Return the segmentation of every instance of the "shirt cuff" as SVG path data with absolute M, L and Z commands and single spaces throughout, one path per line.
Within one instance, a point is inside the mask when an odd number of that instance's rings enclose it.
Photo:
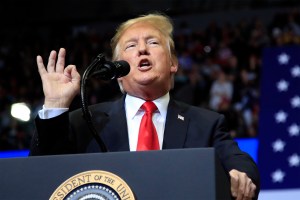
M 38 116 L 39 114 L 40 119 L 48 119 L 56 117 L 68 111 L 70 109 L 68 108 L 45 108 L 44 104 L 42 109 L 38 111 Z

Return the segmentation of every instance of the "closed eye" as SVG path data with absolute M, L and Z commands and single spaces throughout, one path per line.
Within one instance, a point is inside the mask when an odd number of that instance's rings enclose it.
M 133 43 L 126 45 L 125 50 L 132 48 L 133 48 L 137 45 Z
M 156 40 L 152 39 L 148 41 L 148 44 L 153 45 L 158 45 L 160 43 Z

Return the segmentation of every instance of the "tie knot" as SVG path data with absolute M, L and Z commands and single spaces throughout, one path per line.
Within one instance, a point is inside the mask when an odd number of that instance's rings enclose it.
M 157 110 L 157 108 L 155 104 L 151 101 L 147 101 L 140 107 L 144 110 L 145 110 L 145 112 L 153 114 L 152 113 Z

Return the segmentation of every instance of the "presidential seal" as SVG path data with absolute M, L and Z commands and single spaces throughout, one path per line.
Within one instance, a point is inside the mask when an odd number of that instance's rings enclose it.
M 88 171 L 77 174 L 73 176 L 60 185 L 54 192 L 51 196 L 49 200 L 135 200 L 132 190 L 130 188 L 123 179 L 112 173 L 106 171 L 96 170 L 91 170 L 93 171 Z

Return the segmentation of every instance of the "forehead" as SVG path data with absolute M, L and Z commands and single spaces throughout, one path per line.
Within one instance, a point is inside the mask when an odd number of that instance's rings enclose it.
M 137 23 L 132 25 L 126 29 L 122 35 L 121 34 L 120 41 L 121 43 L 126 42 L 129 40 L 136 40 L 142 38 L 149 38 L 154 37 L 159 39 L 163 37 L 163 36 L 159 30 L 154 26 L 149 23 L 143 22 L 139 22 Z

